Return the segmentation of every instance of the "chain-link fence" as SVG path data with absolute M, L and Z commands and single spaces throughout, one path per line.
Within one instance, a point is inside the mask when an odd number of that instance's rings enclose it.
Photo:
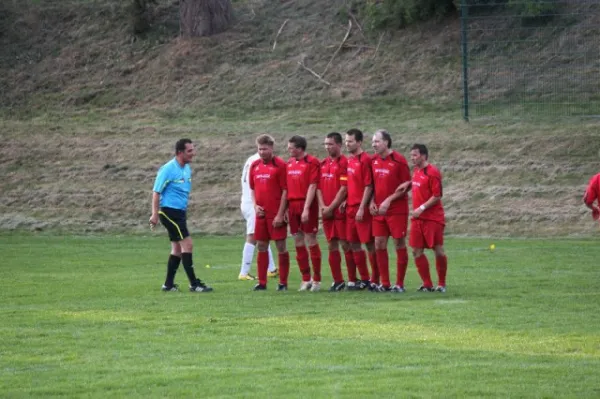
M 477 118 L 511 117 L 520 118 L 535 116 L 545 117 L 556 116 L 600 116 L 600 0 L 461 0 L 462 43 L 464 84 L 463 116 L 466 120 Z

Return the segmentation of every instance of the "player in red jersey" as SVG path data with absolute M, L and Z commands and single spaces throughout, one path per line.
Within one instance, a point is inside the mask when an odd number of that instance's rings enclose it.
M 600 223 L 600 172 L 590 179 L 584 195 L 583 200 L 585 205 L 592 210 L 592 216 L 594 220 L 598 220 Z M 598 206 L 594 205 L 595 201 Z
M 377 266 L 371 228 L 372 217 L 369 212 L 368 205 L 372 195 L 372 175 L 370 157 L 362 148 L 363 134 L 359 129 L 351 129 L 346 132 L 345 144 L 350 155 L 348 159 L 348 191 L 346 203 L 346 238 L 353 253 L 354 260 L 360 276 L 360 281 L 356 281 L 356 271 L 348 269 L 348 290 L 364 289 L 370 287 L 369 274 L 366 262 L 366 255 L 360 244 L 366 244 L 369 252 L 374 279 L 377 274 Z
M 381 283 L 377 290 L 381 292 L 389 291 L 400 292 L 405 292 L 404 281 L 408 263 L 408 254 L 406 246 L 406 237 L 408 221 L 408 199 L 405 191 L 397 193 L 396 189 L 402 184 L 410 181 L 410 169 L 404 156 L 391 149 L 392 141 L 390 134 L 385 130 L 379 130 L 373 135 L 372 144 L 375 153 L 371 160 L 374 188 L 374 194 L 370 204 L 370 212 L 373 217 L 372 228 L 375 239 L 375 245 L 378 269 L 381 279 Z M 389 273 L 389 259 L 387 246 L 390 235 L 393 239 L 397 256 L 397 274 L 396 283 L 392 289 Z
M 320 179 L 317 192 L 319 207 L 321 211 L 323 228 L 328 244 L 329 255 L 328 259 L 333 278 L 333 282 L 329 290 L 333 292 L 341 291 L 345 288 L 345 284 L 341 268 L 341 257 L 339 249 L 340 245 L 344 251 L 347 267 L 355 269 L 353 255 L 346 240 L 346 226 L 345 203 L 347 195 L 347 159 L 341 152 L 343 141 L 340 133 L 332 132 L 327 135 L 324 141 L 324 146 L 329 156 L 321 162 Z
M 318 202 L 316 196 L 317 186 L 319 182 L 320 164 L 318 159 L 306 153 L 307 142 L 303 136 L 294 136 L 288 140 L 288 152 L 290 157 L 287 163 L 287 184 L 288 214 L 290 231 L 294 238 L 297 256 L 296 257 L 302 277 L 300 291 L 319 291 L 321 283 L 321 251 L 317 240 L 318 222 Z M 309 250 L 313 269 L 313 276 L 311 282 L 311 271 L 309 261 Z
M 289 273 L 289 254 L 286 248 L 287 226 L 284 219 L 287 203 L 286 163 L 280 158 L 273 155 L 274 139 L 268 135 L 261 135 L 256 140 L 260 158 L 251 164 L 249 175 L 249 182 L 256 215 L 254 236 L 257 242 L 258 255 L 257 260 L 258 283 L 253 289 L 257 291 L 265 290 L 267 285 L 267 273 L 269 261 L 268 249 L 270 240 L 274 240 L 278 251 L 279 279 L 278 291 L 287 291 L 287 281 Z
M 412 181 L 403 184 L 397 189 L 400 193 L 412 188 L 412 195 L 413 211 L 411 215 L 411 225 L 409 243 L 412 248 L 416 266 L 423 283 L 417 291 L 430 292 L 446 292 L 447 258 L 444 251 L 443 242 L 443 237 L 445 225 L 445 215 L 441 200 L 442 196 L 442 178 L 440 172 L 435 166 L 428 163 L 428 148 L 422 144 L 414 144 L 409 155 L 414 166 Z M 428 260 L 424 253 L 425 248 L 434 249 L 436 260 L 436 267 L 438 278 L 438 287 L 434 290 L 430 274 Z

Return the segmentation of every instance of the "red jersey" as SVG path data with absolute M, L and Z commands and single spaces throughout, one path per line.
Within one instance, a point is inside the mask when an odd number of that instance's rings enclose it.
M 411 179 L 409 166 L 404 156 L 393 150 L 385 159 L 377 154 L 372 157 L 371 163 L 373 176 L 374 192 L 374 198 L 376 206 L 380 206 L 383 201 L 390 196 L 395 193 L 396 188 L 401 184 Z M 405 194 L 404 196 L 392 202 L 386 214 L 408 214 L 408 199 Z
M 319 160 L 311 155 L 306 154 L 302 159 L 298 160 L 294 158 L 290 158 L 287 163 L 287 182 L 288 192 L 287 196 L 288 200 L 302 200 L 306 199 L 307 192 L 310 184 L 319 184 L 319 178 L 320 164 Z
M 413 210 L 418 208 L 433 196 L 436 197 L 442 197 L 442 178 L 440 172 L 434 165 L 429 164 L 424 168 L 415 168 L 413 173 L 412 182 L 412 196 Z M 419 219 L 434 221 L 445 225 L 445 219 L 443 207 L 441 200 L 421 213 Z
M 320 167 L 320 178 L 318 188 L 322 193 L 323 200 L 325 205 L 330 205 L 337 195 L 341 187 L 347 186 L 347 171 L 348 163 L 347 158 L 343 155 L 341 155 L 335 159 L 328 157 L 321 162 Z M 340 216 L 340 212 L 337 208 L 334 213 L 335 216 Z
M 273 218 L 277 215 L 281 202 L 282 191 L 287 189 L 286 174 L 286 164 L 280 157 L 274 157 L 272 160 L 266 163 L 261 159 L 254 161 L 250 167 L 249 182 L 250 187 L 254 192 L 255 200 L 257 205 L 261 206 L 265 211 L 266 218 Z
M 600 173 L 591 178 L 589 182 L 583 199 L 585 204 L 590 205 L 594 203 L 594 201 L 598 201 L 599 206 L 600 204 Z
M 369 156 L 365 151 L 356 156 L 350 156 L 348 159 L 348 166 L 347 170 L 348 178 L 347 184 L 348 188 L 347 206 L 358 206 L 362 201 L 363 195 L 365 188 L 373 183 L 371 167 L 371 161 Z

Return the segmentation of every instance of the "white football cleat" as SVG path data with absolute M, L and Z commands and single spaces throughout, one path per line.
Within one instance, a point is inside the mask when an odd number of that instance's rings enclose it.
M 311 289 L 312 285 L 313 284 L 309 281 L 305 282 L 303 281 L 300 286 L 300 287 L 298 291 L 307 291 Z
M 312 292 L 316 292 L 320 291 L 321 287 L 321 282 L 313 282 L 311 287 L 310 290 Z

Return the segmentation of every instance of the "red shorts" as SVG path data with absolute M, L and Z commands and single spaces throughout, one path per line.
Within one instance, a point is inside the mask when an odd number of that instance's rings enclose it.
M 333 219 L 322 219 L 323 228 L 327 241 L 332 241 L 330 240 L 335 239 L 346 240 L 346 219 L 331 218 Z
M 255 217 L 255 223 L 254 238 L 258 241 L 268 241 L 272 240 L 274 241 L 285 240 L 287 237 L 287 226 L 288 225 L 284 224 L 280 227 L 273 227 L 273 218 L 259 217 Z
M 312 204 L 309 211 L 309 219 L 307 223 L 301 223 L 301 217 L 304 207 L 304 200 L 290 200 L 288 207 L 288 214 L 290 230 L 290 234 L 294 235 L 301 231 L 304 233 L 318 233 L 318 204 L 316 200 Z
M 410 247 L 415 248 L 432 248 L 443 245 L 443 239 L 445 226 L 443 224 L 433 221 L 428 220 L 412 219 L 410 232 L 409 243 Z
M 406 238 L 408 222 L 408 214 L 392 214 L 394 215 L 375 216 L 373 217 L 372 228 L 373 236 L 378 237 L 388 237 L 390 236 L 395 239 Z
M 355 216 L 358 210 L 358 206 L 353 206 L 351 207 L 347 207 L 346 212 L 347 217 L 346 220 L 346 241 L 355 243 L 359 242 L 365 244 L 372 241 L 373 237 L 371 227 L 372 221 L 372 217 L 368 211 L 368 208 L 364 213 L 362 222 L 355 221 Z

